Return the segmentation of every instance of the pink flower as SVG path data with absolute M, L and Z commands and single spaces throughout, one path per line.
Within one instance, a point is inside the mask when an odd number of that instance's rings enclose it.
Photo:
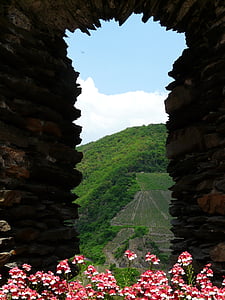
M 178 263 L 184 266 L 188 266 L 189 265 L 192 263 L 192 257 L 190 253 L 186 251 L 184 252 L 183 252 L 179 255 L 178 259 Z
M 124 256 L 128 258 L 128 260 L 133 260 L 138 257 L 137 256 L 134 252 L 133 252 L 129 250 L 126 250 L 124 255 L 126 255 Z
M 92 278 L 91 277 L 98 274 L 98 272 L 94 266 L 90 265 L 88 266 L 86 271 L 84 271 L 84 274 L 87 275 L 88 278 Z
M 91 282 L 94 283 L 98 290 L 104 293 L 111 294 L 111 296 L 114 292 L 114 294 L 119 290 L 119 286 L 118 288 L 115 277 L 112 274 L 109 270 L 105 270 L 107 271 L 104 273 L 99 273 L 91 278 Z
M 66 259 L 64 260 L 59 262 L 59 263 L 56 268 L 57 271 L 56 272 L 57 274 L 66 273 L 64 274 L 68 273 L 71 273 L 71 270 L 68 263 L 68 259 Z
M 17 267 L 12 268 L 9 272 L 9 273 L 11 277 L 11 278 L 18 279 L 25 279 L 26 277 L 26 273 L 22 270 Z
M 22 267 L 25 271 L 29 272 L 31 269 L 31 265 L 27 264 L 23 264 Z
M 196 278 L 196 282 L 201 288 L 202 289 L 208 288 L 213 286 L 212 282 L 210 281 L 209 277 L 213 277 L 213 272 L 211 268 L 210 269 L 211 265 L 212 264 L 207 264 L 202 270 L 199 274 L 197 274 Z
M 225 276 L 222 277 L 224 278 L 222 282 L 222 286 L 225 286 Z
M 185 275 L 185 272 L 183 268 L 177 263 L 173 266 L 173 268 L 168 272 L 174 275 Z
M 72 263 L 75 264 L 84 264 L 85 262 L 84 263 L 85 257 L 82 255 L 75 255 L 73 260 Z
M 207 276 L 208 277 L 213 277 L 213 270 L 209 267 L 211 267 L 211 264 L 209 264 L 205 265 L 205 266 L 201 272 L 201 273 L 205 273 Z
M 145 261 L 150 262 L 154 264 L 159 264 L 160 261 L 159 258 L 156 257 L 156 255 L 152 254 L 149 252 L 148 252 L 145 257 Z
M 222 284 L 222 288 L 214 286 L 211 280 L 213 273 L 208 263 L 196 277 L 195 285 L 193 280 L 190 285 L 186 282 L 189 268 L 183 268 L 191 264 L 192 258 L 188 252 L 183 252 L 178 259 L 179 263 L 175 264 L 170 272 L 172 275 L 170 286 L 165 272 L 158 270 L 148 270 L 143 273 L 135 284 L 120 289 L 113 274 L 108 270 L 99 274 L 94 266 L 88 266 L 85 274 L 90 278 L 91 284 L 83 285 L 80 281 L 76 280 L 68 282 L 50 271 L 46 272 L 37 272 L 28 276 L 25 271 L 30 271 L 31 266 L 24 264 L 21 269 L 17 268 L 13 268 L 8 272 L 10 277 L 4 285 L 0 287 L 0 300 L 14 299 L 35 300 L 56 300 L 63 299 L 67 300 L 98 299 L 107 299 L 116 296 L 120 296 L 127 300 L 131 300 L 135 299 L 140 300 L 192 300 L 225 300 L 225 278 Z M 70 271 L 67 259 L 60 262 L 57 267 L 57 273 L 65 273 Z M 158 261 L 156 256 L 148 252 L 146 255 L 146 261 L 153 263 Z M 130 260 L 136 258 L 136 254 L 128 249 L 124 255 Z M 77 258 L 78 263 L 82 263 L 83 258 Z M 184 276 L 187 270 L 186 276 Z
M 120 294 L 121 296 L 125 296 L 125 299 L 134 299 L 136 298 L 136 294 L 135 290 L 131 287 L 124 287 L 120 292 Z

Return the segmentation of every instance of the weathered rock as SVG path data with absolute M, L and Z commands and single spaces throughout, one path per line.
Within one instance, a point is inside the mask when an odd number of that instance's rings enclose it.
M 26 227 L 18 230 L 16 230 L 15 236 L 15 240 L 18 241 L 22 241 L 22 242 L 26 241 L 26 242 L 30 241 L 37 240 L 37 239 L 40 235 L 40 231 L 31 227 Z
M 0 193 L 0 206 L 13 206 L 11 205 L 16 204 L 20 203 L 21 199 L 21 193 L 20 191 L 12 190 L 1 190 Z
M 30 220 L 25 218 L 23 219 L 21 221 L 21 219 L 16 222 L 16 226 L 19 227 L 31 227 L 37 229 L 39 229 L 41 231 L 47 230 L 48 228 L 47 224 L 45 222 L 41 222 L 36 220 Z
M 0 238 L 0 249 L 4 247 L 5 247 L 5 249 L 9 247 L 12 247 L 14 245 L 14 241 L 13 237 L 9 237 L 7 238 Z
M 204 191 L 208 191 L 212 190 L 213 185 L 214 181 L 211 177 L 210 179 L 207 179 L 200 182 L 196 187 L 196 191 L 200 192 Z
M 225 195 L 223 194 L 207 194 L 209 195 L 205 195 L 202 197 L 197 199 L 199 205 L 203 211 L 209 213 L 209 214 L 213 214 L 217 213 L 220 214 L 225 215 Z
M 168 139 L 168 142 L 166 148 L 167 152 L 167 156 L 170 158 L 174 158 L 176 156 L 181 155 L 188 152 L 203 150 L 204 142 L 202 134 L 202 129 L 199 127 L 192 127 L 194 126 L 178 130 L 170 135 Z
M 11 215 L 15 220 L 19 219 L 30 218 L 35 217 L 37 212 L 36 211 L 35 206 L 27 205 L 19 205 L 21 206 L 13 207 L 11 210 Z
M 8 261 L 9 263 L 9 261 L 11 257 L 11 256 L 16 254 L 14 250 L 13 250 L 9 252 L 1 252 L 0 255 L 0 267 L 4 266 Z
M 225 220 L 224 216 L 220 216 L 216 215 L 218 216 L 211 216 L 207 217 L 207 222 L 210 224 L 215 224 L 213 225 L 218 226 L 220 227 L 225 225 Z
M 177 110 L 178 110 L 191 103 L 194 99 L 190 88 L 186 88 L 185 86 L 176 86 L 165 101 L 165 106 L 167 114 L 168 113 L 172 113 Z
M 54 254 L 58 256 L 58 257 L 62 257 L 62 254 L 66 256 L 64 257 L 72 258 L 70 257 L 74 256 L 75 252 L 74 254 L 74 249 L 69 248 L 67 245 L 61 245 L 55 248 L 57 249 L 54 250 Z
M 28 250 L 30 254 L 34 255 L 38 255 L 45 256 L 51 254 L 55 251 L 55 247 L 51 246 L 44 245 L 43 247 L 43 244 L 32 244 L 32 246 L 28 248 L 30 249 Z M 64 256 L 67 257 L 69 256 Z
M 212 133 L 205 135 L 204 140 L 205 138 L 205 144 L 207 148 L 213 148 L 221 145 L 224 143 L 221 140 L 220 136 L 216 133 Z
M 0 220 L 0 231 L 3 232 L 10 231 L 11 230 L 11 226 L 9 225 L 7 221 L 3 220 Z
M 48 121 L 44 121 L 39 119 L 31 118 L 27 118 L 26 121 L 26 128 L 31 131 L 35 133 L 41 134 L 46 133 L 54 135 L 57 137 L 61 137 L 62 134 L 60 128 L 54 122 Z
M 73 237 L 77 236 L 77 233 L 75 229 L 71 228 L 63 228 L 62 226 L 62 228 L 47 230 L 43 233 L 40 235 L 39 240 L 42 241 L 52 241 L 65 240 L 69 240 Z
M 214 187 L 220 192 L 225 193 L 225 179 L 221 179 L 223 180 L 219 180 L 214 183 Z
M 216 262 L 225 262 L 225 243 L 220 243 L 214 247 L 210 253 L 211 259 Z

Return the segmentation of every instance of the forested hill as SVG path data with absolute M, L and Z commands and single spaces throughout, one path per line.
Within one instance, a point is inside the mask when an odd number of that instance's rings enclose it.
M 80 197 L 76 202 L 81 206 L 79 214 L 80 218 L 77 225 L 81 240 L 81 250 L 84 254 L 97 262 L 104 262 L 104 257 L 100 253 L 106 242 L 114 237 L 116 233 L 116 229 L 109 224 L 112 219 L 126 204 L 132 201 L 135 194 L 140 189 L 136 180 L 136 173 L 142 172 L 153 173 L 162 173 L 166 172 L 167 161 L 165 154 L 166 129 L 164 124 L 152 124 L 147 126 L 133 127 L 103 138 L 97 141 L 78 147 L 77 150 L 83 152 L 84 156 L 83 162 L 78 165 L 78 169 L 83 173 L 83 181 L 81 185 L 73 191 Z

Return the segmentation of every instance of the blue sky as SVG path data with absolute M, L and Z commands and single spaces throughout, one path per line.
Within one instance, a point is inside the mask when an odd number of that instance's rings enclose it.
M 95 31 L 91 31 L 91 36 L 86 35 L 78 30 L 73 33 L 67 32 L 68 56 L 72 59 L 75 70 L 81 73 L 79 81 L 82 87 L 83 95 L 79 96 L 76 106 L 82 110 L 82 117 L 76 123 L 81 125 L 83 128 L 82 138 L 84 143 L 96 140 L 104 136 L 124 129 L 127 127 L 145 125 L 152 123 L 165 123 L 167 119 L 164 109 L 163 102 L 168 94 L 165 88 L 173 79 L 168 77 L 167 73 L 172 69 L 173 62 L 181 55 L 184 48 L 186 48 L 184 35 L 171 31 L 167 31 L 156 22 L 150 20 L 144 24 L 141 20 L 141 15 L 133 15 L 120 27 L 115 21 L 105 22 L 101 21 L 102 27 Z

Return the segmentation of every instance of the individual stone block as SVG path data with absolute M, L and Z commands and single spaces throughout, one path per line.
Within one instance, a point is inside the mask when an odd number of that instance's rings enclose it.
M 168 158 L 173 158 L 182 154 L 194 151 L 204 150 L 204 141 L 202 133 L 202 127 L 200 126 L 191 126 L 186 128 L 178 130 L 177 130 L 169 135 L 168 141 L 166 146 L 167 154 Z
M 203 211 L 209 213 L 209 214 L 213 214 L 217 213 L 220 214 L 225 215 L 225 195 L 223 194 L 207 194 L 202 197 L 197 199 L 198 204 Z
M 225 262 L 225 243 L 220 243 L 218 244 L 211 250 L 210 255 L 211 259 L 215 262 Z
M 193 101 L 194 101 L 194 97 L 192 94 L 192 93 L 191 89 L 184 86 L 176 86 L 172 91 L 168 96 L 168 97 L 165 101 L 165 108 L 167 113 L 170 114 L 182 108 L 183 108 L 189 104 Z
M 6 232 L 11 230 L 11 227 L 8 222 L 4 220 L 0 220 L 0 232 Z
M 0 193 L 0 206 L 11 206 L 15 204 L 17 204 L 21 202 L 21 193 L 20 191 L 12 190 L 1 190 Z

